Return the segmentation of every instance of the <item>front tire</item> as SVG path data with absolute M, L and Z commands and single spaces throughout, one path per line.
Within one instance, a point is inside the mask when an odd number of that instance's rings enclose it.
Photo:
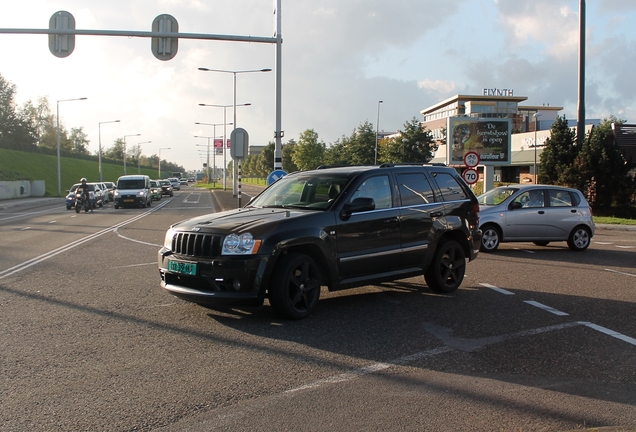
M 481 243 L 480 250 L 487 253 L 496 251 L 500 243 L 501 239 L 501 233 L 498 227 L 494 225 L 487 225 L 482 228 L 482 239 Z
M 430 289 L 435 292 L 444 293 L 450 293 L 458 289 L 462 282 L 465 274 L 466 260 L 464 251 L 458 242 L 452 240 L 440 241 L 432 262 L 425 274 L 425 280 Z
M 571 250 L 579 252 L 586 250 L 589 246 L 591 242 L 591 234 L 588 228 L 581 226 L 577 227 L 571 232 L 567 242 L 568 246 Z
M 318 267 L 310 257 L 304 254 L 296 253 L 290 253 L 281 258 L 281 262 L 277 266 L 275 273 L 276 275 L 269 290 L 269 300 L 274 312 L 285 318 L 297 320 L 309 316 L 315 308 L 319 298 L 321 286 Z

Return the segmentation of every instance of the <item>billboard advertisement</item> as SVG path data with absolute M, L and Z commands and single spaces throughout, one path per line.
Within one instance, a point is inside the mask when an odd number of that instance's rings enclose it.
M 480 165 L 496 165 L 509 164 L 511 159 L 511 119 L 502 118 L 492 119 L 461 117 L 449 117 L 447 124 L 447 161 L 449 165 L 463 165 L 466 153 L 473 152 L 479 154 Z

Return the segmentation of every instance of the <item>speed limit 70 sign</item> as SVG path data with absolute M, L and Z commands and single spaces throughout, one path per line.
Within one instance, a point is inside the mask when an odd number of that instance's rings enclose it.
M 470 168 L 463 171 L 462 176 L 464 180 L 466 183 L 471 185 L 475 183 L 479 180 L 479 175 L 477 171 L 474 169 Z

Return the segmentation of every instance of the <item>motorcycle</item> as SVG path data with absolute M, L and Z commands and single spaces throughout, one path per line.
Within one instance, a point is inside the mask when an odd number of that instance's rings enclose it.
M 75 207 L 76 213 L 79 213 L 83 207 L 85 212 L 92 211 L 92 204 L 90 198 L 85 198 L 85 197 L 84 193 L 78 192 L 80 193 L 76 193 L 76 198 Z

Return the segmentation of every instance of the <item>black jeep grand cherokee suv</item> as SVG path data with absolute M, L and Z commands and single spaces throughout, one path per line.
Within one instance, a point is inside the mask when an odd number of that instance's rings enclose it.
M 243 208 L 202 216 L 174 224 L 166 234 L 163 248 L 158 253 L 161 286 L 177 297 L 203 305 L 240 301 L 259 306 L 266 296 L 276 314 L 292 319 L 306 318 L 316 307 L 322 285 L 337 290 L 422 275 L 430 289 L 436 292 L 449 293 L 457 289 L 463 280 L 466 262 L 476 258 L 481 242 L 479 226 L 479 205 L 474 195 L 453 168 L 434 165 L 385 165 L 327 168 L 289 174 L 272 184 Z

